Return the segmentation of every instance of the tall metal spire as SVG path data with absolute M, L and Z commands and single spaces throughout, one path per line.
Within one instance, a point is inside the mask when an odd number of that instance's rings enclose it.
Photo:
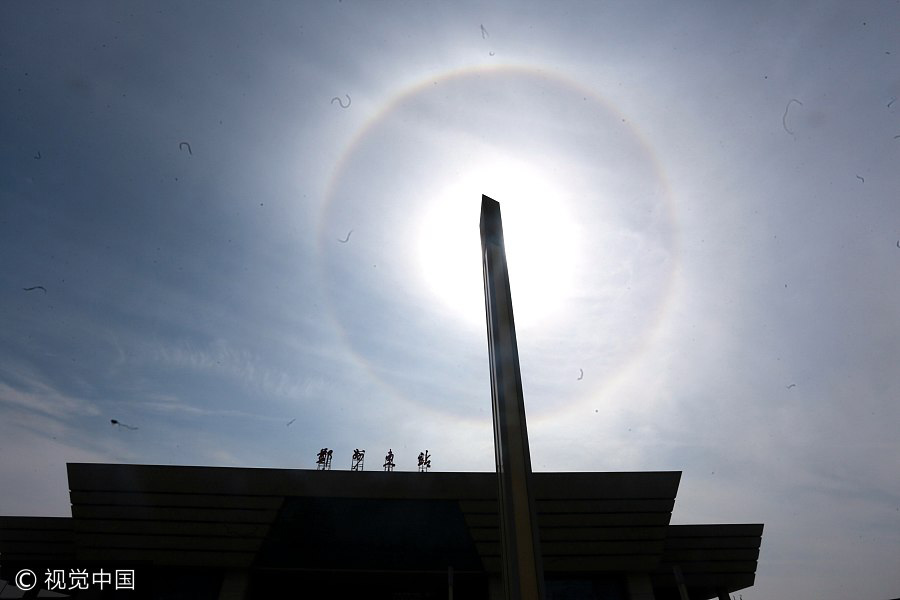
M 535 507 L 531 489 L 532 473 L 518 353 L 499 202 L 483 195 L 480 221 L 492 397 L 495 455 L 499 484 L 501 537 L 502 541 L 501 559 L 505 595 L 508 600 L 543 600 L 544 582 Z

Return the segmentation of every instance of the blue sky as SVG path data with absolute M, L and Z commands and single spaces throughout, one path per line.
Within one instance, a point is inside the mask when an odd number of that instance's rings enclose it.
M 366 448 L 369 470 L 392 448 L 399 470 L 415 470 L 417 453 L 428 448 L 436 471 L 493 470 L 490 395 L 478 230 L 480 195 L 494 196 L 503 211 L 534 470 L 683 470 L 673 522 L 762 522 L 766 525 L 756 584 L 744 599 L 882 597 L 898 596 L 900 369 L 900 202 L 900 41 L 898 5 L 878 2 L 372 3 L 347 1 L 296 3 L 6 3 L 0 12 L 0 515 L 67 515 L 66 461 L 312 468 L 321 446 L 335 449 L 335 468 L 348 468 L 353 448 Z

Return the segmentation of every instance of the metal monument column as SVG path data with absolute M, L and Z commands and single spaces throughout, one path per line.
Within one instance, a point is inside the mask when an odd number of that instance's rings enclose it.
M 492 397 L 495 455 L 499 484 L 502 576 L 506 598 L 512 600 L 542 600 L 544 583 L 537 522 L 531 487 L 532 474 L 520 370 L 499 203 L 483 195 L 480 220 Z

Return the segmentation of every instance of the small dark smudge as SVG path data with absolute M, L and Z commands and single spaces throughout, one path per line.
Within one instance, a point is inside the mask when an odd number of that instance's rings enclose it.
M 793 136 L 794 132 L 787 127 L 786 120 L 791 103 L 796 103 L 802 107 L 803 103 L 796 99 L 791 99 L 787 104 L 784 112 L 782 121 L 784 130 L 788 133 Z

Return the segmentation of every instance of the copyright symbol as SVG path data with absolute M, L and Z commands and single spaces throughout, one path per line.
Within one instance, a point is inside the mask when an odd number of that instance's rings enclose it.
M 15 585 L 21 590 L 28 591 L 35 587 L 36 583 L 36 577 L 33 571 L 26 569 L 22 569 L 17 574 L 15 578 Z M 30 584 L 26 583 L 25 580 L 27 576 L 30 576 L 32 580 Z

